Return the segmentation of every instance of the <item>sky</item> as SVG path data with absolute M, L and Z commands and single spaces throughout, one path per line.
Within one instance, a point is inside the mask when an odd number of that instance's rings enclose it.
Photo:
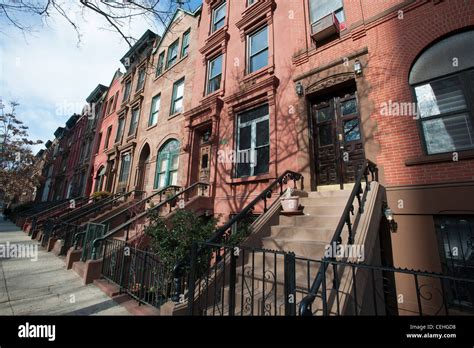
M 81 35 L 80 43 L 73 27 L 58 14 L 53 14 L 46 22 L 36 18 L 19 18 L 34 28 L 31 33 L 26 33 L 6 24 L 5 19 L 0 17 L 0 98 L 5 106 L 11 101 L 17 101 L 20 105 L 17 110 L 17 115 L 29 128 L 30 139 L 39 139 L 45 142 L 54 138 L 53 132 L 65 123 L 73 113 L 80 113 L 85 103 L 85 100 L 98 84 L 109 85 L 115 72 L 119 68 L 124 69 L 119 60 L 130 48 L 117 32 L 110 30 L 103 18 L 92 12 L 82 14 L 73 2 L 68 1 L 68 12 L 79 26 Z M 136 17 L 125 30 L 137 40 L 148 29 L 161 34 L 164 26 Z M 191 8 L 196 8 L 201 1 L 192 0 Z M 35 153 L 45 145 L 37 145 L 32 148 Z

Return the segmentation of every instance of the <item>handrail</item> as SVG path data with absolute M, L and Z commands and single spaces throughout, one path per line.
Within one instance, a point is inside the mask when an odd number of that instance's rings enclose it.
M 100 209 L 106 205 L 115 203 L 117 201 L 125 197 L 126 198 L 132 195 L 135 191 L 136 190 L 134 190 L 124 193 L 117 193 L 96 202 L 91 205 L 87 206 L 87 208 L 82 211 L 77 211 L 76 213 L 77 215 L 65 220 L 65 222 L 69 223 L 77 220 L 78 219 L 88 215 L 88 214 L 97 209 Z
M 224 225 L 216 230 L 216 233 L 211 238 L 206 241 L 206 243 L 217 243 L 221 242 L 233 225 L 247 218 L 253 211 L 258 203 L 262 201 L 264 202 L 264 212 L 268 211 L 267 204 L 267 199 L 270 199 L 274 189 L 279 186 L 280 196 L 284 193 L 283 187 L 290 181 L 293 181 L 294 185 L 294 189 L 297 189 L 296 181 L 301 181 L 300 188 L 302 191 L 304 188 L 304 178 L 302 174 L 288 170 L 276 179 L 240 212 Z M 188 257 L 176 264 L 173 269 L 176 293 L 173 297 L 173 301 L 178 302 L 181 295 L 181 290 L 182 278 L 184 274 L 184 267 L 189 261 Z M 202 247 L 197 250 L 197 255 L 199 255 L 203 249 Z
M 162 196 L 167 190 L 179 188 L 178 186 L 170 185 L 148 196 L 133 204 L 126 209 L 127 211 L 144 203 L 148 202 L 153 198 L 159 195 L 160 197 L 160 203 L 162 199 Z M 121 211 L 109 217 L 105 220 L 100 222 L 101 224 L 105 224 L 109 222 L 113 219 L 125 212 Z
M 366 190 L 370 191 L 369 173 L 370 173 L 372 181 L 378 181 L 378 169 L 376 164 L 366 159 L 357 177 L 356 182 L 347 202 L 334 234 L 331 240 L 330 245 L 338 244 L 342 243 L 342 235 L 345 224 L 348 228 L 348 244 L 353 244 L 354 240 L 350 215 L 354 213 L 354 199 L 358 200 L 360 214 L 364 213 L 364 204 L 365 202 L 361 196 L 364 192 L 362 188 L 362 179 L 364 179 L 366 184 Z M 326 270 L 321 266 L 313 282 L 308 295 L 304 297 L 300 303 L 299 312 L 301 316 L 312 316 L 311 306 L 314 301 L 325 276 Z M 330 261 L 334 260 L 334 257 L 324 257 L 322 261 Z
M 123 230 L 123 228 L 128 227 L 136 221 L 148 215 L 152 212 L 160 209 L 168 203 L 175 201 L 179 197 L 189 192 L 193 189 L 200 186 L 203 187 L 209 187 L 209 183 L 203 182 L 198 182 L 181 191 L 177 192 L 171 197 L 170 197 L 151 208 L 142 213 L 135 216 L 134 218 L 119 226 L 118 226 L 108 233 L 102 237 L 94 240 L 93 245 L 92 259 L 96 259 L 97 250 L 101 243 L 107 239 L 113 236 L 119 232 Z M 178 189 L 181 187 L 175 186 L 171 186 L 172 189 Z
M 79 197 L 68 199 L 56 205 L 54 205 L 51 207 L 50 207 L 44 211 L 42 211 L 28 217 L 27 220 L 29 219 L 33 219 L 41 215 L 49 214 L 51 212 L 63 207 L 64 206 L 69 206 L 71 201 L 72 200 L 76 201 L 75 202 L 84 200 L 86 198 L 84 197 L 79 196 Z
M 105 225 L 112 220 L 125 212 L 127 212 L 131 209 L 144 203 L 147 202 L 158 195 L 160 196 L 160 203 L 162 199 L 162 195 L 167 191 L 171 189 L 176 189 L 174 190 L 180 189 L 180 187 L 171 185 L 170 185 L 137 202 L 126 208 L 126 209 L 119 212 L 109 217 L 105 220 L 100 222 L 100 224 L 104 224 Z M 86 232 L 84 231 L 82 232 L 76 233 L 73 240 L 73 244 L 76 249 L 77 247 L 79 242 L 79 238 L 83 236 Z

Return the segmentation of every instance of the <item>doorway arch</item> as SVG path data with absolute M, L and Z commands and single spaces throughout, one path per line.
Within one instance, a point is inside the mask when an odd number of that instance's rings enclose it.
M 139 191 L 146 191 L 147 185 L 148 183 L 149 163 L 151 155 L 151 150 L 149 144 L 146 142 L 141 151 L 139 158 L 137 173 L 137 182 L 136 189 Z

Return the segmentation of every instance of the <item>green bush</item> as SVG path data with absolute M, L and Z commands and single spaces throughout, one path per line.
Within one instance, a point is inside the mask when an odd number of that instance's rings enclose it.
M 112 195 L 110 192 L 104 191 L 100 191 L 98 192 L 94 192 L 91 197 L 96 201 L 109 197 Z
M 151 245 L 152 251 L 156 253 L 160 259 L 166 270 L 171 271 L 175 265 L 190 255 L 192 244 L 196 241 L 206 241 L 215 233 L 217 221 L 213 218 L 201 217 L 190 211 L 182 210 L 177 210 L 167 221 L 155 213 L 150 214 L 150 223 L 145 229 L 145 234 L 151 238 Z

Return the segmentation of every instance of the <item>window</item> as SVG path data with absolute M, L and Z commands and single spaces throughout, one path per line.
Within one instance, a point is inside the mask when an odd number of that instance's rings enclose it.
M 119 182 L 122 183 L 126 183 L 128 180 L 129 175 L 130 171 L 131 161 L 131 156 L 129 153 L 122 155 L 122 163 L 119 176 Z
M 466 150 L 474 148 L 474 133 L 472 125 L 472 111 L 469 110 L 467 100 L 469 93 L 466 86 L 469 84 L 467 74 L 458 74 L 453 76 L 434 80 L 415 87 L 415 93 L 418 105 L 418 115 L 421 121 L 421 127 L 426 146 L 426 150 L 428 154 L 435 154 Z
M 141 68 L 139 71 L 138 77 L 137 88 L 136 86 L 136 91 L 140 91 L 143 88 L 145 80 L 145 68 Z
M 118 121 L 118 125 L 116 137 L 115 142 L 116 143 L 120 141 L 121 141 L 123 134 L 125 121 L 124 117 L 120 117 Z
M 251 6 L 252 4 L 256 3 L 256 0 L 247 0 L 247 6 Z
M 312 24 L 323 18 L 331 13 L 335 13 L 336 16 L 341 26 L 341 30 L 345 28 L 345 17 L 343 7 L 343 0 L 309 0 L 310 14 L 310 19 Z
M 171 115 L 173 115 L 179 113 L 181 113 L 183 110 L 184 87 L 184 78 L 175 83 L 173 87 L 173 94 L 172 98 Z
M 161 101 L 161 95 L 158 95 L 152 98 L 151 108 L 148 126 L 150 127 L 156 124 L 157 124 Z
M 457 216 L 439 216 L 435 217 L 435 224 L 437 232 L 441 256 L 441 261 L 444 273 L 450 276 L 454 277 L 470 279 L 474 278 L 474 250 L 473 246 L 474 234 L 474 218 L 471 216 Z M 444 287 L 447 293 L 447 298 L 448 304 L 452 306 L 467 307 L 472 308 L 473 304 L 474 284 L 465 282 L 458 282 L 451 280 L 446 280 Z
M 189 30 L 185 32 L 183 36 L 181 53 L 181 57 L 183 57 L 187 55 L 189 50 L 189 46 L 190 30 Z
M 226 2 L 225 2 L 219 6 L 215 9 L 213 10 L 212 17 L 212 31 L 210 32 L 214 32 L 223 27 L 225 23 L 226 13 Z
M 129 101 L 128 100 L 130 96 L 131 88 L 131 81 L 127 81 L 125 85 L 124 91 L 123 102 Z
M 248 177 L 268 173 L 269 169 L 270 150 L 269 135 L 269 106 L 265 105 L 240 114 L 237 119 L 237 150 L 236 177 Z
M 178 181 L 179 154 L 180 148 L 180 144 L 178 140 L 172 139 L 165 144 L 159 151 L 158 155 L 155 179 L 154 188 L 158 189 L 166 187 L 170 185 L 177 185 Z
M 252 73 L 268 65 L 268 28 L 264 26 L 264 28 L 253 34 L 248 37 L 248 58 L 249 56 L 248 67 L 249 73 Z
M 111 111 L 114 101 L 114 97 L 113 97 L 109 100 L 106 114 L 108 115 L 112 112 Z
M 427 155 L 441 154 L 474 149 L 474 103 L 474 61 L 470 52 L 465 47 L 474 47 L 474 31 L 473 29 L 452 35 L 437 42 L 424 51 L 417 59 L 412 66 L 409 77 L 409 82 L 413 89 L 413 93 L 416 101 L 416 108 L 410 113 L 418 119 L 421 138 Z M 458 64 L 453 64 L 452 59 L 446 59 L 446 52 L 449 52 L 450 57 L 456 57 Z
M 114 101 L 113 105 L 112 112 L 115 112 L 118 99 L 119 95 L 119 94 L 118 90 L 115 95 Z
M 139 112 L 140 112 L 138 108 L 133 108 L 131 114 L 131 118 L 129 132 L 128 134 L 129 136 L 134 135 L 137 129 L 138 122 L 139 118 Z
M 104 146 L 104 150 L 108 149 L 111 135 L 112 131 L 112 126 L 109 126 L 107 129 L 105 141 Z
M 179 39 L 172 43 L 168 50 L 167 63 L 166 67 L 167 69 L 176 63 L 178 57 L 178 53 Z
M 221 82 L 222 76 L 222 67 L 223 55 L 221 55 L 216 58 L 208 62 L 208 80 L 207 93 L 209 94 L 214 92 L 220 89 Z
M 103 134 L 102 133 L 102 132 L 99 133 L 98 142 L 96 146 L 95 153 L 96 154 L 100 153 L 99 152 L 102 139 Z
M 158 58 L 157 66 L 156 75 L 157 76 L 161 75 L 163 73 L 164 63 L 165 51 L 161 52 Z

